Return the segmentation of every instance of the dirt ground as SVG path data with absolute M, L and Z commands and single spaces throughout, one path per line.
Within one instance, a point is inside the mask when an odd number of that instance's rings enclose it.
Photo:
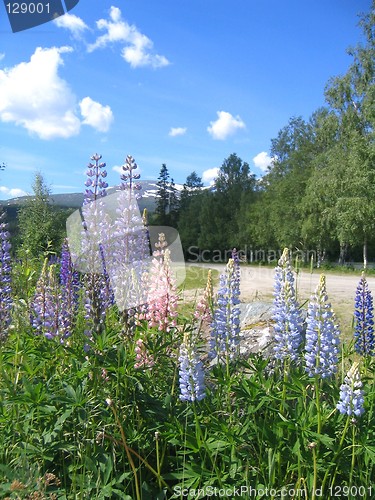
M 340 321 L 345 322 L 347 327 L 350 324 L 353 313 L 355 292 L 361 275 L 360 271 L 355 273 L 346 275 L 333 274 L 331 273 L 326 274 L 326 281 L 328 297 Z M 241 302 L 250 302 L 254 300 L 267 300 L 272 299 L 274 275 L 274 270 L 270 268 L 246 266 L 241 266 Z M 306 300 L 308 300 L 319 282 L 320 274 L 319 270 L 314 270 L 313 275 L 307 270 L 301 270 L 297 280 L 297 290 L 299 302 L 302 303 Z M 189 266 L 202 266 L 217 270 L 221 273 L 225 269 L 225 264 L 189 264 Z M 368 277 L 367 281 L 372 292 L 375 293 L 375 277 Z

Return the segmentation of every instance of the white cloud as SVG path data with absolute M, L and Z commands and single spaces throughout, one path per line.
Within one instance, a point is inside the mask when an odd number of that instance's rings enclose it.
M 56 138 L 68 138 L 79 134 L 82 122 L 77 114 L 77 98 L 66 81 L 59 76 L 58 72 L 59 68 L 63 63 L 62 54 L 72 52 L 72 47 L 59 47 L 45 48 L 37 47 L 29 62 L 22 62 L 12 67 L 0 71 L 0 120 L 4 122 L 12 122 L 23 127 L 30 132 L 45 140 Z M 101 131 L 107 131 L 113 117 L 110 108 L 102 105 L 86 97 L 81 102 L 81 111 L 84 118 L 83 123 L 88 124 Z
M 229 112 L 223 111 L 217 111 L 218 119 L 215 121 L 210 122 L 210 126 L 206 129 L 214 139 L 219 140 L 225 140 L 229 136 L 234 134 L 237 129 L 242 129 L 246 127 L 245 123 L 242 120 L 239 116 L 233 117 Z
M 22 62 L 9 69 L 0 70 L 0 119 L 4 122 L 13 122 L 24 127 L 30 132 L 34 133 L 43 139 L 50 139 L 56 137 L 68 138 L 79 133 L 81 123 L 75 113 L 75 97 L 66 81 L 60 78 L 58 71 L 59 66 L 63 64 L 61 54 L 73 51 L 70 47 L 56 47 L 45 49 L 37 47 L 29 62 Z
M 269 156 L 267 152 L 261 152 L 253 158 L 253 162 L 255 166 L 264 172 L 267 171 L 268 167 L 272 164 L 273 160 L 273 158 Z
M 75 38 L 80 38 L 83 32 L 89 28 L 82 19 L 77 16 L 73 14 L 67 13 L 57 18 L 53 22 L 59 27 L 64 28 L 69 30 Z
M 0 186 L 0 193 L 2 193 L 6 196 L 10 198 L 18 197 L 22 196 L 26 196 L 27 194 L 25 191 L 19 188 L 9 188 L 4 186 Z
M 208 183 L 211 185 L 213 184 L 219 173 L 219 170 L 221 170 L 217 167 L 213 167 L 215 168 L 211 168 L 204 171 L 202 175 L 202 180 L 204 183 Z
M 81 100 L 79 104 L 82 115 L 84 119 L 82 123 L 91 126 L 97 130 L 101 132 L 106 132 L 108 131 L 113 120 L 113 114 L 111 109 L 109 106 L 105 106 L 93 100 L 89 97 L 86 97 Z
M 106 30 L 106 33 L 98 37 L 96 41 L 88 46 L 88 51 L 91 52 L 99 48 L 103 48 L 112 43 L 121 42 L 126 44 L 121 53 L 122 57 L 133 67 L 150 66 L 156 68 L 165 66 L 169 64 L 168 59 L 164 56 L 152 53 L 153 43 L 148 37 L 140 32 L 135 25 L 130 25 L 122 19 L 120 9 L 112 6 L 109 13 L 110 20 L 101 19 L 96 22 L 98 30 Z
M 187 129 L 186 127 L 172 127 L 170 130 L 168 135 L 172 137 L 184 135 L 186 133 Z
M 5 55 L 5 53 L 0 53 L 0 61 L 4 59 Z

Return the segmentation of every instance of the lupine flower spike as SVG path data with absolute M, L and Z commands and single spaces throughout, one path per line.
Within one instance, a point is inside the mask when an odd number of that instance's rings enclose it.
M 358 416 L 362 415 L 364 412 L 364 397 L 359 369 L 359 363 L 356 361 L 348 372 L 340 389 L 340 399 L 337 405 L 337 408 L 342 414 Z
M 184 340 L 180 347 L 179 360 L 180 365 L 179 372 L 180 398 L 183 401 L 190 401 L 190 402 L 202 400 L 205 396 L 205 390 L 204 371 L 202 362 L 200 360 L 194 344 L 193 336 L 191 332 L 186 332 L 184 335 Z
M 60 265 L 61 302 L 60 313 L 60 331 L 62 340 L 68 338 L 72 333 L 72 329 L 74 324 L 78 303 L 79 279 L 78 272 L 74 270 L 67 240 L 65 240 L 62 246 Z
M 171 328 L 176 326 L 177 308 L 178 297 L 175 278 L 172 274 L 170 253 L 165 240 L 165 236 L 162 232 L 159 236 L 159 241 L 154 245 L 157 249 L 153 254 L 154 257 L 152 261 L 149 279 L 150 281 L 148 295 L 148 308 L 146 314 L 146 318 L 150 328 L 157 327 L 159 331 L 168 332 Z
M 240 314 L 239 303 L 240 287 L 239 274 L 237 270 L 238 263 L 232 257 L 228 262 L 225 272 L 220 275 L 220 285 L 217 296 L 212 325 L 209 356 L 212 358 L 224 356 L 235 357 L 239 352 Z
M 290 260 L 288 248 L 285 248 L 281 257 L 275 270 L 274 299 L 273 314 L 275 335 L 274 358 L 281 360 L 290 359 L 295 362 L 298 358 L 298 353 L 302 338 L 302 319 L 301 312 L 296 297 L 294 285 L 294 277 Z
M 213 305 L 213 294 L 212 271 L 208 270 L 206 287 L 203 295 L 198 302 L 194 313 L 194 317 L 199 320 L 201 324 L 205 323 L 210 324 L 213 319 L 212 311 Z
M 141 185 L 134 181 L 140 179 L 140 174 L 134 173 L 138 167 L 133 157 L 127 156 L 125 163 L 122 167 L 123 173 L 121 177 L 122 182 L 116 200 L 116 219 L 113 225 L 111 244 L 106 250 L 106 261 L 108 270 L 112 280 L 117 306 L 122 312 L 138 306 L 146 301 L 145 289 L 142 285 L 142 277 L 147 269 L 150 262 L 150 255 L 147 229 L 144 225 L 139 209 L 137 200 L 140 196 Z M 125 314 L 124 318 L 130 318 L 130 314 Z
M 4 221 L 5 213 L 1 213 L 0 218 L 0 341 L 4 341 L 7 337 L 11 318 L 11 311 L 13 302 L 11 295 L 11 263 L 10 250 L 11 246 L 9 242 L 10 235 L 7 229 L 7 225 Z
M 87 172 L 86 189 L 82 210 L 83 219 L 82 248 L 82 255 L 84 256 L 86 272 L 83 280 L 85 288 L 85 308 L 86 312 L 85 316 L 88 322 L 88 327 L 84 332 L 91 340 L 93 332 L 99 333 L 102 330 L 107 307 L 112 303 L 111 293 L 108 293 L 108 276 L 105 275 L 106 270 L 103 266 L 103 246 L 105 246 L 108 238 L 108 231 L 110 227 L 108 216 L 105 215 L 102 199 L 106 196 L 106 188 L 109 186 L 105 180 L 107 173 L 105 169 L 106 164 L 100 161 L 103 156 L 96 154 L 91 157 L 92 162 L 89 163 Z
M 340 332 L 331 305 L 328 301 L 325 276 L 322 275 L 315 293 L 312 297 L 308 306 L 306 336 L 305 358 L 306 366 L 306 370 L 310 376 L 318 375 L 324 378 L 331 376 L 337 371 L 337 367 L 339 347 L 339 338 Z
M 38 334 L 42 334 L 49 339 L 56 338 L 59 334 L 59 300 L 60 298 L 54 272 L 54 266 L 48 266 L 47 258 L 46 259 L 40 276 L 37 283 L 35 295 L 32 304 L 31 324 Z
M 356 352 L 364 356 L 369 355 L 375 355 L 374 325 L 373 312 L 373 298 L 364 274 L 363 273 L 356 291 L 355 300 L 355 312 L 354 310 L 355 324 L 354 334 L 355 340 L 355 348 Z

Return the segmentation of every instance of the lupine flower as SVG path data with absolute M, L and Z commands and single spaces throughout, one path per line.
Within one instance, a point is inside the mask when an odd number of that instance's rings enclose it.
M 135 369 L 144 368 L 151 368 L 155 364 L 153 356 L 149 354 L 145 345 L 142 339 L 138 339 L 136 342 L 135 352 L 136 354 L 136 361 L 134 367 Z
M 364 413 L 363 403 L 364 405 L 364 394 L 362 390 L 362 384 L 359 371 L 359 365 L 356 361 L 348 372 L 340 389 L 340 399 L 337 408 L 342 414 L 359 416 Z
M 56 338 L 59 334 L 59 296 L 58 289 L 54 273 L 54 266 L 49 266 L 46 259 L 41 274 L 37 282 L 35 294 L 31 306 L 31 324 L 38 334 L 42 334 L 49 339 Z
M 308 308 L 307 319 L 305 356 L 306 370 L 310 376 L 318 375 L 324 378 L 332 375 L 337 371 L 337 367 L 339 347 L 339 338 L 340 332 L 331 305 L 328 301 L 326 286 L 325 276 L 322 275 L 316 290 L 310 301 Z
M 88 324 L 85 333 L 91 340 L 93 332 L 100 333 L 103 327 L 107 307 L 111 304 L 111 294 L 107 293 L 109 288 L 109 281 L 105 274 L 105 268 L 103 268 L 103 252 L 102 247 L 106 245 L 110 228 L 110 221 L 104 210 L 103 199 L 106 195 L 107 182 L 104 180 L 107 175 L 105 163 L 100 163 L 102 155 L 96 154 L 91 157 L 92 162 L 88 165 L 85 195 L 82 210 L 83 221 L 82 248 L 83 262 L 79 263 L 87 270 L 83 280 L 85 291 L 85 317 Z
M 238 269 L 238 263 L 232 257 L 228 262 L 225 272 L 220 275 L 220 286 L 217 295 L 213 321 L 211 327 L 210 352 L 209 356 L 213 358 L 217 356 L 228 355 L 232 358 L 239 353 L 240 314 L 240 310 L 238 306 L 240 302 L 239 298 L 240 292 L 240 279 Z
M 127 156 L 125 164 L 122 168 L 124 172 L 121 176 L 120 190 L 116 195 L 116 218 L 111 229 L 111 235 L 107 244 L 103 246 L 106 265 L 113 285 L 116 302 L 120 310 L 136 307 L 146 301 L 146 290 L 142 282 L 142 276 L 147 271 L 151 260 L 148 237 L 148 233 L 140 213 L 137 200 L 141 186 L 133 180 L 139 180 L 140 175 L 133 172 L 138 168 L 132 156 Z
M 298 357 L 298 352 L 302 339 L 302 319 L 301 312 L 296 297 L 294 285 L 294 277 L 290 260 L 288 248 L 285 248 L 281 257 L 275 270 L 273 317 L 275 323 L 274 327 L 275 333 L 275 341 L 274 352 L 275 358 L 280 360 L 289 359 L 296 361 Z
M 213 291 L 212 274 L 211 270 L 208 270 L 206 287 L 203 295 L 198 302 L 195 309 L 194 313 L 194 317 L 202 322 L 211 323 L 213 319 L 212 313 L 213 301 Z
M 5 213 L 1 213 L 0 216 L 0 341 L 4 341 L 8 334 L 9 325 L 11 320 L 11 311 L 13 302 L 11 295 L 11 263 L 10 250 L 11 246 L 9 242 L 10 235 L 7 229 L 7 225 L 4 221 Z
M 158 241 L 155 245 L 156 249 L 154 252 L 149 275 L 149 286 L 147 302 L 148 305 L 145 317 L 150 328 L 157 327 L 159 331 L 167 332 L 176 325 L 178 295 L 177 294 L 176 281 L 172 273 L 170 256 L 170 252 L 165 241 L 165 235 L 161 233 Z
M 355 321 L 355 328 L 354 332 L 355 342 L 355 350 L 362 355 L 375 355 L 374 323 L 373 314 L 373 298 L 364 274 L 363 273 L 356 291 L 355 300 L 355 309 L 354 313 Z
M 60 317 L 59 320 L 60 324 L 59 327 L 61 338 L 64 339 L 71 335 L 77 309 L 78 305 L 79 277 L 78 272 L 74 270 L 67 240 L 63 241 L 60 263 L 60 273 L 61 295 Z
M 198 354 L 196 350 L 191 332 L 186 332 L 184 336 L 184 340 L 181 345 L 178 359 L 180 364 L 179 371 L 180 399 L 183 401 L 197 401 L 202 400 L 205 396 L 205 386 L 203 365 L 199 358 Z

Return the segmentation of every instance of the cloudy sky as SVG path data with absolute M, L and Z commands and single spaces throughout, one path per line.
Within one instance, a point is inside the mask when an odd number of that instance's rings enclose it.
M 5 162 L 6 168 L 0 175 L 0 200 L 30 192 L 34 172 L 41 171 L 54 193 L 82 191 L 85 168 L 92 153 L 100 153 L 107 164 L 109 184 L 113 185 L 119 182 L 119 168 L 128 154 L 132 155 L 140 166 L 142 179 L 157 179 L 162 163 L 166 163 L 172 177 L 181 184 L 194 169 L 207 184 L 211 182 L 224 159 L 234 152 L 247 162 L 258 177 L 263 174 L 270 161 L 270 142 L 293 115 L 307 118 L 324 102 L 324 87 L 330 77 L 344 73 L 351 61 L 345 50 L 361 40 L 357 14 L 369 11 L 372 0 L 267 0 L 118 0 L 81 0 L 74 9 L 54 21 L 22 32 L 12 33 L 3 2 L 0 6 L 0 163 Z

